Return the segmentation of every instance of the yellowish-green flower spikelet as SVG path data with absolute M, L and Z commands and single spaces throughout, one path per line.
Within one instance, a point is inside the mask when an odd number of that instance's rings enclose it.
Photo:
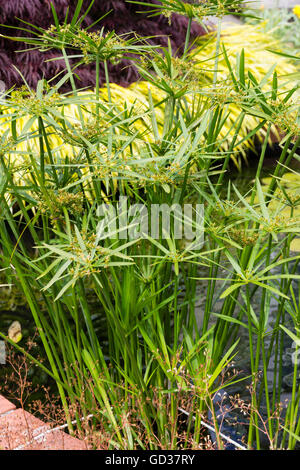
M 268 206 L 268 209 L 271 214 L 275 215 L 275 217 L 280 223 L 285 224 L 297 225 L 299 228 L 300 220 L 300 173 L 294 170 L 284 174 L 280 179 L 278 177 L 278 186 Z M 262 187 L 263 193 L 267 196 L 272 177 L 270 176 L 262 179 Z M 297 237 L 292 240 L 290 247 L 291 251 L 300 252 L 300 239 Z M 257 208 L 258 209 L 260 207 L 258 194 L 253 201 Z M 246 198 L 250 201 L 251 197 Z
M 271 201 L 269 205 L 270 210 L 276 210 L 280 204 L 283 208 L 280 212 L 281 216 L 287 218 L 287 219 L 291 217 L 291 206 L 293 210 L 293 217 L 300 219 L 300 173 L 294 171 L 285 173 L 283 177 L 279 181 L 278 187 L 275 193 L 274 197 Z M 271 177 L 267 177 L 262 180 L 263 185 L 262 187 L 265 192 L 267 192 L 269 184 L 272 178 Z M 258 200 L 254 201 L 258 203 Z
M 237 56 L 244 48 L 245 58 L 245 72 L 250 71 L 259 83 L 275 63 L 279 79 L 279 87 L 281 91 L 285 91 L 291 88 L 291 84 L 285 76 L 296 72 L 296 67 L 288 61 L 285 57 L 273 54 L 270 50 L 280 51 L 280 43 L 270 34 L 263 32 L 263 25 L 233 25 L 223 30 L 221 39 L 225 48 L 233 70 L 236 68 Z M 215 49 L 215 41 L 211 41 L 198 53 L 199 60 L 203 60 L 208 57 L 213 57 Z M 243 124 L 241 131 L 241 135 L 246 135 L 251 129 L 255 128 L 258 122 L 254 117 L 247 116 Z M 228 76 L 228 69 L 224 57 L 220 55 L 218 66 L 218 80 L 220 81 Z M 235 104 L 230 105 L 231 112 L 228 118 L 228 125 L 223 128 L 224 135 L 226 135 L 226 131 L 234 121 L 240 110 Z M 263 129 L 257 137 L 264 137 L 265 133 Z M 203 46 L 204 40 L 199 38 L 198 43 Z M 271 129 L 276 136 L 276 128 Z M 252 145 L 249 141 L 244 145 Z M 229 137 L 227 145 L 230 139 Z

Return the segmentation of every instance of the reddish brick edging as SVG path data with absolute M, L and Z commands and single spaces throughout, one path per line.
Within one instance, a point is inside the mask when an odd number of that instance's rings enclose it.
M 15 405 L 14 405 L 6 399 L 0 395 L 0 416 L 6 413 L 15 409 Z
M 0 395 L 0 450 L 87 450 L 87 446 L 84 442 L 65 433 L 60 430 L 56 430 L 49 432 L 51 427 L 24 410 L 15 408 L 15 406 L 6 399 Z

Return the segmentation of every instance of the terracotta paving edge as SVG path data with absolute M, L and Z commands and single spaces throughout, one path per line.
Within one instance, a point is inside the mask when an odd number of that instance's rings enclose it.
M 18 409 L 9 401 L 0 395 L 0 450 L 87 450 L 86 443 L 62 431 L 58 428 L 53 429 L 47 424 L 22 409 Z
M 9 412 L 11 412 L 16 409 L 15 405 L 14 405 L 2 396 L 0 394 L 0 416 Z

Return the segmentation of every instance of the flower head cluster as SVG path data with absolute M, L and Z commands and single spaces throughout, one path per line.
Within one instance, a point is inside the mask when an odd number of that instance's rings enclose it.
M 73 32 L 72 26 L 69 24 L 65 24 L 67 25 L 61 26 L 58 31 L 55 25 L 51 25 L 48 29 L 44 30 L 43 34 L 40 39 L 40 43 L 39 48 L 41 51 L 45 51 L 53 47 L 59 48 L 64 47 L 70 42 L 70 37 L 72 36 Z
M 39 208 L 42 213 L 49 213 L 53 221 L 60 218 L 64 218 L 63 209 L 65 208 L 68 212 L 74 216 L 77 216 L 81 214 L 83 209 L 83 197 L 81 193 L 71 193 L 63 189 L 60 189 L 56 192 L 51 189 L 48 193 L 47 201 L 45 197 L 41 197 L 39 203 Z
M 43 94 L 42 96 L 38 96 L 34 91 L 30 90 L 25 86 L 23 86 L 18 89 L 12 93 L 12 97 L 11 104 L 16 108 L 21 110 L 27 114 L 31 115 L 40 116 L 47 112 L 52 108 L 56 108 L 62 101 L 61 96 L 55 92 L 51 94 Z
M 145 70 L 146 72 L 145 79 L 151 79 L 152 77 L 148 71 L 151 69 L 159 70 L 155 78 L 155 82 L 162 88 L 172 90 L 174 94 L 183 90 L 186 89 L 190 90 L 202 88 L 204 84 L 208 85 L 210 81 L 207 71 L 201 68 L 198 62 L 189 57 L 185 59 L 178 57 L 174 57 L 170 56 L 166 58 L 162 57 L 159 53 L 147 56 L 143 56 L 140 62 L 142 75 Z
M 94 231 L 91 233 L 85 228 L 81 230 L 75 225 L 72 229 L 72 233 L 69 234 L 69 239 L 67 243 L 55 245 L 50 245 L 44 244 L 48 251 L 47 256 L 56 257 L 57 261 L 61 261 L 60 279 L 65 278 L 67 272 L 71 277 L 69 285 L 74 284 L 78 278 L 82 278 L 90 276 L 110 267 L 110 263 L 113 257 L 118 261 L 119 267 L 123 264 L 127 265 L 134 261 L 130 257 L 123 253 L 119 249 L 115 250 L 107 246 L 103 246 L 106 242 L 101 238 L 101 234 Z M 68 259 L 68 263 L 64 262 Z
M 196 20 L 202 21 L 209 16 L 223 17 L 230 11 L 239 10 L 240 6 L 240 2 L 236 0 L 187 0 L 183 1 L 179 0 L 169 0 L 165 1 L 162 1 L 162 5 L 155 8 L 160 8 L 160 13 L 171 21 L 172 13 L 176 13 L 187 16 Z
M 223 202 L 219 201 L 215 204 L 213 214 L 214 212 L 214 217 L 219 217 L 228 219 L 228 218 L 232 217 L 236 218 L 237 216 L 237 206 L 235 202 L 231 200 L 224 200 Z
M 94 62 L 97 56 L 102 60 L 109 60 L 112 64 L 116 65 L 123 59 L 127 44 L 125 40 L 113 32 L 105 36 L 100 32 L 88 32 L 85 30 L 78 30 L 72 39 L 72 46 L 81 50 L 83 57 L 83 62 L 87 64 Z
M 74 124 L 73 129 L 63 130 L 62 137 L 64 141 L 73 145 L 79 146 L 86 147 L 87 141 L 92 144 L 98 142 L 101 137 L 109 127 L 109 123 L 104 119 L 93 119 L 85 123 L 84 127 L 80 124 Z
M 44 32 L 40 41 L 42 44 L 41 50 L 46 50 L 53 47 L 58 48 L 75 48 L 81 50 L 83 57 L 83 63 L 88 64 L 94 62 L 97 56 L 101 61 L 108 60 L 114 64 L 118 64 L 122 59 L 127 46 L 128 41 L 118 35 L 113 31 L 106 34 L 103 33 L 103 30 L 91 32 L 78 27 L 74 27 L 70 24 L 67 24 L 58 28 L 53 25 Z
M 146 165 L 134 165 L 133 169 L 133 174 L 137 175 L 137 181 L 139 185 L 145 187 L 149 185 L 166 185 L 170 184 L 175 185 L 182 181 L 185 173 L 184 168 L 181 167 L 179 163 L 173 162 L 169 164 L 164 164 L 150 163 Z
M 252 230 L 246 230 L 242 228 L 237 228 L 231 227 L 229 231 L 229 234 L 231 238 L 242 246 L 242 247 L 247 246 L 251 246 L 255 245 L 259 237 L 259 233 Z
M 183 180 L 185 172 L 178 162 L 165 165 L 159 165 L 151 163 L 143 164 L 143 160 L 139 163 L 130 164 L 130 160 L 109 157 L 108 155 L 101 155 L 101 159 L 94 160 L 93 169 L 94 167 L 93 176 L 94 177 L 101 179 L 109 178 L 113 180 L 122 180 L 124 177 L 133 184 L 145 188 L 150 185 L 163 185 L 170 184 L 175 185 Z
M 123 58 L 132 58 L 159 47 L 147 44 L 147 38 L 141 37 L 136 32 L 124 33 L 119 35 L 114 31 L 105 32 L 103 27 L 99 30 L 93 31 L 81 28 L 79 25 L 65 24 L 62 26 L 52 26 L 43 32 L 41 36 L 29 42 L 38 48 L 45 51 L 52 48 L 64 50 L 69 49 L 76 49 L 81 51 L 82 57 L 79 63 L 91 64 L 98 60 L 102 62 L 109 61 L 114 65 L 118 65 Z M 77 55 L 74 57 L 81 57 Z
M 300 136 L 300 125 L 298 121 L 297 123 L 296 116 L 296 110 L 299 105 L 293 103 L 289 104 L 279 99 L 271 100 L 270 104 L 272 108 L 273 112 L 272 119 L 274 123 L 278 129 L 285 133 L 290 133 L 295 136 Z
M 16 144 L 16 143 L 13 138 L 9 137 L 8 139 L 5 134 L 0 138 L 0 158 L 3 157 L 8 154 L 15 148 Z
M 209 97 L 211 97 L 211 102 L 213 106 L 219 106 L 221 107 L 226 104 L 230 103 L 234 103 L 239 106 L 244 105 L 246 101 L 248 96 L 246 91 L 240 89 L 236 89 L 230 77 L 228 77 L 223 80 L 218 81 L 213 89 L 209 88 L 203 92 Z
M 126 171 L 126 167 L 125 163 L 118 159 L 108 156 L 108 154 L 101 154 L 101 160 L 98 158 L 93 161 L 93 176 L 100 180 L 109 178 L 112 179 L 116 179 L 122 176 Z
M 299 190 L 297 191 L 290 191 L 286 190 L 285 192 L 281 191 L 278 191 L 278 196 L 280 197 L 280 201 L 281 203 L 290 207 L 294 208 L 300 205 L 300 195 Z
M 108 269 L 111 258 L 110 250 L 98 244 L 96 238 L 96 234 L 92 234 L 82 233 L 82 239 L 85 248 L 84 251 L 82 247 L 74 238 L 69 247 L 71 252 L 74 256 L 74 261 L 76 266 L 70 268 L 70 274 L 75 278 L 82 278 L 88 276 L 92 274 L 101 273 L 101 268 Z M 92 250 L 95 253 L 93 258 L 91 255 Z
M 207 2 L 199 0 L 199 2 L 190 3 L 186 2 L 180 2 L 181 4 L 179 7 L 178 2 L 170 0 L 168 3 L 170 8 L 162 9 L 161 14 L 167 18 L 171 21 L 172 13 L 177 13 L 186 14 L 189 18 L 205 17 L 209 16 L 209 7 L 205 3 Z
M 185 60 L 179 57 L 172 57 L 172 65 L 174 73 L 174 78 L 183 85 L 188 84 L 189 88 L 192 89 L 201 87 L 205 84 L 209 84 L 209 78 L 207 72 L 202 69 L 197 62 L 191 59 Z
M 275 214 L 275 215 L 270 218 L 271 219 L 262 218 L 261 223 L 262 221 L 262 226 L 263 230 L 267 233 L 281 233 L 290 228 L 294 227 L 299 226 L 299 220 L 296 218 L 287 218 L 286 216 L 279 214 Z

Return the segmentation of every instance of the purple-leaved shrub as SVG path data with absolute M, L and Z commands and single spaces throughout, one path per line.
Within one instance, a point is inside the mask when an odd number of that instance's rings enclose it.
M 174 51 L 180 53 L 184 44 L 188 20 L 183 16 L 173 15 L 171 25 L 167 17 L 161 16 L 149 17 L 148 11 L 150 7 L 128 3 L 124 0 L 96 0 L 84 21 L 83 26 L 88 26 L 106 13 L 112 11 L 90 31 L 94 31 L 103 27 L 108 31 L 114 30 L 119 34 L 133 31 L 142 36 L 156 36 L 148 41 L 154 44 L 167 45 L 167 40 L 169 36 Z M 19 69 L 31 87 L 35 87 L 38 81 L 43 77 L 47 79 L 51 78 L 64 69 L 65 65 L 63 60 L 51 61 L 46 60 L 59 56 L 61 52 L 53 50 L 42 52 L 35 50 L 30 50 L 30 46 L 0 36 L 0 80 L 4 81 L 7 87 L 24 83 L 21 76 L 15 68 Z M 8 36 L 19 36 L 30 35 L 20 30 L 12 30 L 4 25 L 29 28 L 20 19 L 46 29 L 54 22 L 52 13 L 50 0 L 0 0 L 0 34 Z M 138 73 L 133 64 L 125 60 L 116 66 L 109 64 L 110 81 L 126 86 L 138 79 Z M 95 85 L 95 64 L 89 64 L 76 70 L 79 87 L 89 87 Z M 68 16 L 71 20 L 77 1 L 65 0 L 52 0 L 60 22 L 64 20 L 68 7 L 70 11 Z M 191 33 L 191 41 L 197 36 L 205 34 L 204 28 L 193 22 Z M 91 0 L 84 0 L 82 11 L 85 12 Z M 100 70 L 101 77 L 104 81 L 104 71 Z M 149 0 L 153 3 L 159 3 L 155 0 Z

